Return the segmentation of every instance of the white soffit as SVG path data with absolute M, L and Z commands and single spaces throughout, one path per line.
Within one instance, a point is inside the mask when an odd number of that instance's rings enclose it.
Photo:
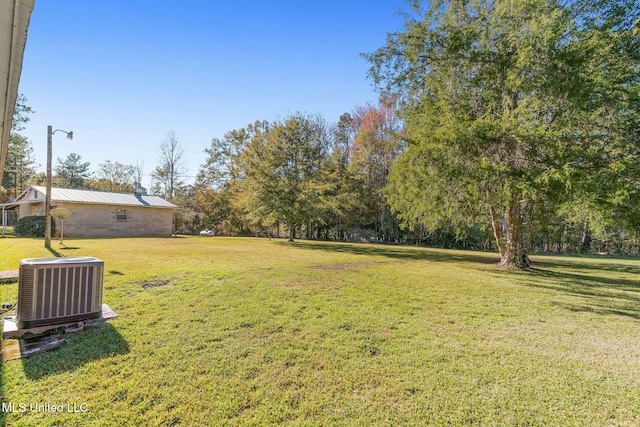
M 27 31 L 31 15 L 35 4 L 35 0 L 0 0 L 0 178 L 2 175 L 5 164 L 13 115 L 18 94 L 19 81 L 22 68 L 23 56 L 27 38 Z

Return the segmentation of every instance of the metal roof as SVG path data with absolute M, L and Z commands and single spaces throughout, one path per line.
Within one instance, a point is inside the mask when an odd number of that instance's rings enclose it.
M 136 206 L 166 208 L 177 208 L 177 206 L 157 196 L 144 195 L 137 197 L 133 194 L 108 192 L 93 190 L 69 189 L 52 187 L 51 192 L 51 200 L 54 202 L 67 202 L 93 204 L 99 204 L 125 206 Z M 31 191 L 38 191 L 41 196 L 36 199 L 31 199 L 34 201 L 40 200 L 44 201 L 44 196 L 46 192 L 46 187 L 42 186 L 30 186 L 10 205 L 16 205 L 21 204 Z

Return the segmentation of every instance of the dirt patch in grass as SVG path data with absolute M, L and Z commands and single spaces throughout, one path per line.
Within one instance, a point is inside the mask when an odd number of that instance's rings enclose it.
M 172 277 L 168 278 L 156 278 L 139 282 L 136 284 L 140 286 L 144 289 L 149 289 L 167 286 L 172 284 L 178 281 L 180 277 Z

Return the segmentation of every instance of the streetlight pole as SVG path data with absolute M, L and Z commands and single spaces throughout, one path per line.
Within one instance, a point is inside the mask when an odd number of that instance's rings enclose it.
M 47 126 L 47 157 L 46 184 L 45 207 L 45 248 L 51 248 L 51 196 L 52 166 L 52 137 L 54 133 L 59 131 L 65 133 L 70 141 L 73 139 L 73 132 L 68 132 L 58 129 L 52 132 L 52 126 Z
M 51 248 L 51 206 L 50 208 L 51 200 L 51 186 L 52 174 L 51 170 L 52 156 L 52 126 L 47 126 L 47 157 L 46 180 L 45 210 L 45 248 Z

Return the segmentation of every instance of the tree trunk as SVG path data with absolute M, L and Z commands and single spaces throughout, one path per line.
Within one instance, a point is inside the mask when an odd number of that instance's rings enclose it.
M 581 242 L 581 253 L 587 253 L 590 251 L 591 247 L 591 240 L 592 242 L 591 232 L 588 221 L 586 218 L 583 225 L 583 228 Z
M 565 234 L 565 226 L 562 222 L 561 227 L 561 228 L 558 235 L 556 237 L 556 253 L 560 254 L 561 253 L 562 253 L 564 234 Z
M 530 267 L 530 261 L 528 255 L 527 241 L 524 220 L 524 215 L 520 204 L 516 201 L 512 201 L 509 205 L 506 213 L 507 229 L 507 234 L 504 246 L 504 251 L 501 256 L 500 266 L 510 267 L 525 268 Z
M 294 240 L 295 234 L 295 223 L 294 225 L 293 221 L 289 221 L 288 224 L 289 233 L 289 237 L 288 241 L 291 242 L 295 241 Z
M 494 206 L 492 204 L 489 208 L 490 211 L 494 236 L 502 260 L 505 253 L 505 241 L 501 228 L 500 219 L 497 214 Z

